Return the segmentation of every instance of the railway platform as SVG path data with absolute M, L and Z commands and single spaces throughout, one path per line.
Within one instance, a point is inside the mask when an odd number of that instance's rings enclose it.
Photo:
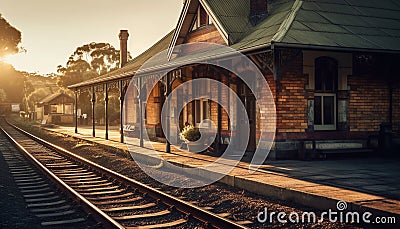
M 223 183 L 250 191 L 258 194 L 291 201 L 320 210 L 336 209 L 338 201 L 345 201 L 347 205 L 347 210 L 363 212 L 367 211 L 386 216 L 400 216 L 400 185 L 399 181 L 400 173 L 399 161 L 380 158 L 361 158 L 357 159 L 324 160 L 318 161 L 267 161 L 257 172 L 249 173 L 249 164 L 241 161 L 230 173 L 219 181 Z M 208 155 L 183 152 L 173 148 L 170 154 L 165 153 L 165 143 L 150 142 L 154 149 L 166 160 L 176 165 L 184 167 L 198 167 L 214 162 L 216 158 Z M 69 135 L 92 142 L 121 149 L 127 151 L 127 145 L 119 142 L 119 132 L 115 129 L 109 131 L 109 141 L 103 138 L 104 134 L 101 129 L 97 130 L 97 137 L 91 137 L 92 131 L 90 127 L 80 127 L 78 135 L 74 133 L 74 127 L 57 126 L 45 129 Z M 134 141 L 129 141 L 131 144 L 129 148 L 149 160 L 155 159 L 150 155 L 155 152 L 149 148 L 136 146 Z M 206 172 L 201 173 L 205 176 L 211 175 Z

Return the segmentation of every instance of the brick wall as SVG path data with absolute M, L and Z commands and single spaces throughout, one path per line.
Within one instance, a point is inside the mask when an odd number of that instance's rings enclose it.
M 148 97 L 147 104 L 147 115 L 146 124 L 154 125 L 160 123 L 160 105 L 159 101 L 156 101 L 155 95 L 156 91 L 159 91 L 158 83 L 157 86 L 155 86 L 151 92 L 150 96 Z M 156 92 L 159 94 L 156 96 L 160 96 L 159 93 L 160 92 Z
M 400 82 L 396 82 L 398 83 L 393 84 L 393 94 L 392 99 L 393 109 L 392 113 L 393 123 L 393 130 L 398 133 L 400 133 Z
M 271 114 L 274 112 L 274 108 L 276 96 L 276 82 L 272 74 L 265 74 L 265 78 L 271 91 L 273 98 L 270 100 L 266 99 L 271 95 L 266 91 L 262 91 L 264 92 L 260 95 L 263 99 L 261 101 L 257 101 L 257 106 L 260 108 L 257 110 L 256 119 L 256 133 L 257 137 L 260 137 L 261 129 L 265 128 L 263 129 L 269 132 L 273 132 L 276 130 L 273 127 L 274 121 L 276 125 L 276 121 Z M 261 112 L 263 112 L 263 115 L 261 115 Z
M 218 119 L 218 106 L 217 102 L 211 102 L 210 107 L 211 108 L 210 113 L 210 118 L 215 124 L 217 129 Z M 229 130 L 229 119 L 227 111 L 222 106 L 221 113 L 221 119 L 222 121 L 221 130 L 225 131 Z M 228 91 L 222 89 L 221 92 L 221 102 L 227 104 L 228 100 Z M 211 88 L 211 92 L 213 99 L 213 100 L 217 101 L 218 99 L 218 87 L 216 86 L 215 88 Z M 228 87 L 228 80 L 226 76 L 223 76 L 221 81 L 224 84 Z
M 378 131 L 380 123 L 389 121 L 389 93 L 388 84 L 383 80 L 378 77 L 358 76 L 348 76 L 348 84 L 350 87 L 349 118 L 350 131 Z
M 217 29 L 214 25 L 209 25 L 190 33 L 188 36 L 186 43 L 201 42 L 205 42 L 221 44 L 226 44 L 224 40 Z
M 305 86 L 308 82 L 308 77 L 302 73 L 302 57 L 301 55 L 292 63 L 286 67 L 286 70 L 280 77 L 277 88 L 277 131 L 280 133 L 296 133 L 305 132 L 305 129 L 307 129 L 307 101 L 305 97 Z

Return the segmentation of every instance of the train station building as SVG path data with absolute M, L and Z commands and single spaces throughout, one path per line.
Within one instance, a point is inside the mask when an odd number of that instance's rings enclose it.
M 120 99 L 120 118 L 121 142 L 127 137 L 139 139 L 141 147 L 146 140 L 166 142 L 166 151 L 170 150 L 170 143 L 180 145 L 179 133 L 186 124 L 198 126 L 207 118 L 215 123 L 217 131 L 211 147 L 216 151 L 222 151 L 230 144 L 231 136 L 240 135 L 241 125 L 249 124 L 249 139 L 240 143 L 250 154 L 262 145 L 261 129 L 273 125 L 275 134 L 269 158 L 278 159 L 304 157 L 305 153 L 315 157 L 315 152 L 352 152 L 365 153 L 378 144 L 386 144 L 383 135 L 400 134 L 400 20 L 400 5 L 394 1 L 322 1 L 274 0 L 186 0 L 176 28 L 140 55 L 128 62 L 127 41 L 129 36 L 128 31 L 122 29 L 119 35 L 121 46 L 121 67 L 117 70 L 93 79 L 70 86 L 75 92 L 75 110 L 79 109 L 81 103 L 92 103 L 92 118 L 95 117 L 96 96 L 104 96 L 106 140 L 108 136 L 109 122 L 108 105 L 110 93 L 117 93 Z M 268 111 L 268 104 L 260 104 L 246 84 L 239 77 L 225 69 L 205 64 L 189 64 L 176 68 L 172 68 L 179 58 L 191 55 L 190 51 L 174 52 L 174 47 L 195 42 L 208 42 L 232 48 L 249 58 L 258 68 L 267 82 L 272 93 L 276 111 L 276 123 L 272 124 L 262 116 Z M 221 82 L 237 94 L 246 112 L 247 118 L 243 119 L 243 111 L 238 111 L 240 106 L 233 105 L 229 109 L 236 110 L 237 116 L 229 119 L 228 114 L 217 102 L 206 99 L 197 99 L 185 105 L 182 112 L 171 110 L 169 115 L 179 117 L 177 123 L 168 122 L 168 131 L 162 128 L 162 110 L 166 97 L 183 83 L 205 78 Z M 137 74 L 142 65 L 152 57 L 165 50 L 170 50 L 170 55 L 156 67 L 160 70 L 171 68 L 152 88 L 142 84 L 154 78 L 156 73 Z M 213 94 L 219 99 L 230 100 L 229 93 L 206 84 L 199 90 L 177 92 L 182 96 Z M 249 72 L 249 68 L 238 60 L 225 58 L 226 62 L 237 72 Z M 78 101 L 81 93 L 89 93 L 91 101 Z M 140 86 L 138 90 L 128 90 L 131 81 Z M 93 135 L 96 136 L 96 122 L 92 119 Z M 76 126 L 75 131 L 79 132 L 77 113 L 75 119 Z M 174 103 L 183 102 L 178 95 Z M 141 94 L 150 95 L 145 100 Z M 202 57 L 213 58 L 205 53 Z M 142 135 L 145 128 L 148 136 Z M 170 141 L 164 140 L 167 133 Z

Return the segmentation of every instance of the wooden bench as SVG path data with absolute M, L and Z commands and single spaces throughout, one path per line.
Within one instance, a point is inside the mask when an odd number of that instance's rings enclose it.
M 304 159 L 321 158 L 325 158 L 328 156 L 326 155 L 340 154 L 344 155 L 349 154 L 354 154 L 358 153 L 367 154 L 373 152 L 373 148 L 366 148 L 362 143 L 358 142 L 343 142 L 339 141 L 313 140 L 311 142 L 305 143 L 304 148 L 304 153 L 299 158 Z
M 123 125 L 123 131 L 124 135 L 129 137 L 133 137 L 135 130 L 135 126 L 133 125 L 129 125 L 130 124 L 126 125 Z

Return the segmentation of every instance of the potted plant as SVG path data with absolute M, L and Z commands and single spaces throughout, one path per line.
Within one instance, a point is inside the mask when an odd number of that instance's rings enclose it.
M 203 149 L 204 148 L 202 144 L 198 141 L 201 137 L 201 132 L 200 134 L 199 128 L 195 127 L 192 125 L 188 125 L 184 127 L 180 135 L 181 135 L 181 139 L 185 141 L 190 152 L 201 152 Z

